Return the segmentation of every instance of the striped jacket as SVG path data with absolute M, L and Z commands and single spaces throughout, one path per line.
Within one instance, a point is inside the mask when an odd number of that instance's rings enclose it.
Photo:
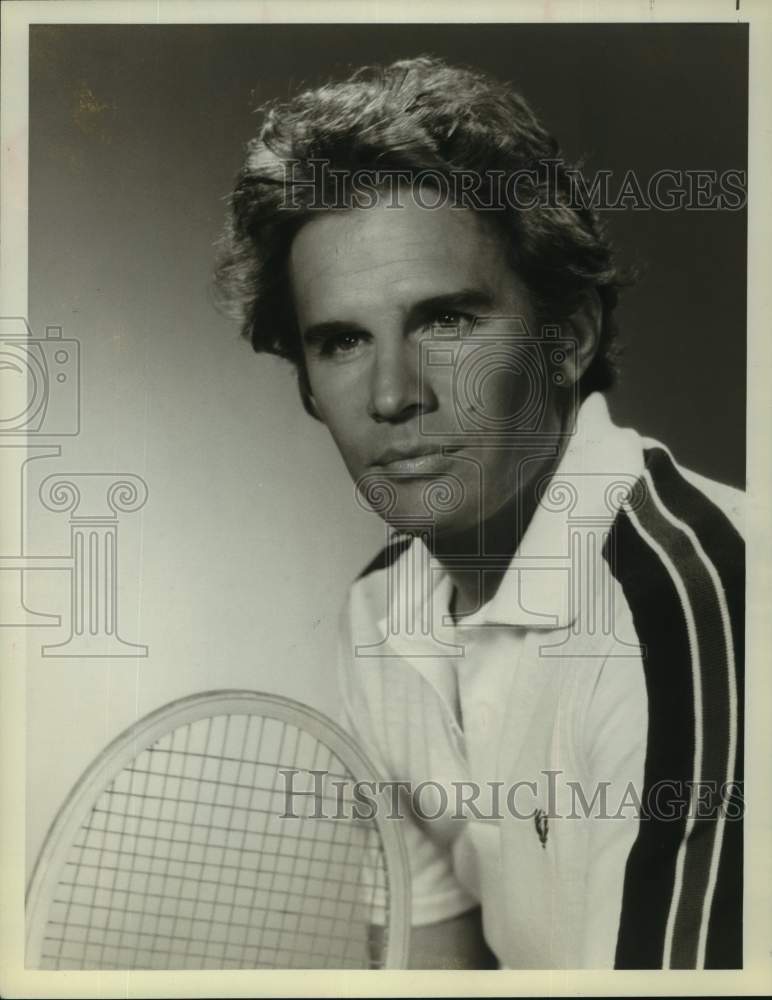
M 341 685 L 346 725 L 359 736 L 387 777 L 422 786 L 423 801 L 409 800 L 404 826 L 413 879 L 413 919 L 416 925 L 444 919 L 480 902 L 486 939 L 503 966 L 515 968 L 737 968 L 742 966 L 742 858 L 744 551 L 740 530 L 742 493 L 681 469 L 665 447 L 612 424 L 602 395 L 584 401 L 575 432 L 494 599 L 457 625 L 447 617 L 450 580 L 419 539 L 397 538 L 353 585 L 341 630 Z M 459 786 L 484 788 L 475 808 L 459 807 Z

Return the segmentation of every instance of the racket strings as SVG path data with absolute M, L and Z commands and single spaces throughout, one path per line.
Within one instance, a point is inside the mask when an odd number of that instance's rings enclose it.
M 329 819 L 341 805 L 340 788 L 329 788 L 330 781 L 352 780 L 350 772 L 324 743 L 292 725 L 254 715 L 218 716 L 181 726 L 141 753 L 100 796 L 70 849 L 49 915 L 43 950 L 45 968 L 132 968 L 357 967 L 382 964 L 382 954 L 369 955 L 368 925 L 388 922 L 388 883 L 382 845 L 376 824 Z M 286 819 L 286 786 L 280 770 L 289 768 L 309 778 L 308 787 L 297 786 L 310 808 Z M 326 772 L 322 791 L 313 770 Z M 321 802 L 326 815 L 313 818 Z

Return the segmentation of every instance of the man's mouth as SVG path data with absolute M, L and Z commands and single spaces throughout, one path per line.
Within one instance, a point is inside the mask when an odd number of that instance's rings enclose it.
M 381 453 L 371 466 L 377 470 L 393 474 L 432 474 L 445 470 L 453 460 L 453 455 L 461 449 L 457 446 L 430 445 L 407 448 L 390 448 Z

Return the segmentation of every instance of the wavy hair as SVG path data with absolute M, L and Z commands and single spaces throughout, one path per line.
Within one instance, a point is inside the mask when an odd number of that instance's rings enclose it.
M 483 182 L 482 200 L 496 177 L 536 170 L 540 164 L 551 163 L 548 191 L 543 169 L 532 190 L 534 208 L 505 205 L 483 213 L 507 238 L 511 264 L 532 293 L 540 323 L 566 322 L 592 288 L 598 292 L 602 308 L 599 348 L 579 384 L 580 396 L 612 386 L 616 369 L 614 312 L 620 288 L 630 280 L 617 269 L 611 245 L 594 210 L 575 203 L 570 175 L 577 170 L 561 160 L 558 143 L 543 127 L 525 100 L 512 87 L 471 68 L 452 66 L 434 57 L 424 56 L 387 65 L 363 67 L 346 80 L 304 91 L 289 101 L 264 104 L 259 135 L 247 144 L 246 157 L 229 202 L 229 213 L 219 247 L 214 286 L 220 304 L 241 321 L 243 334 L 256 350 L 289 359 L 296 366 L 304 405 L 312 413 L 288 274 L 288 257 L 293 238 L 323 205 L 345 210 L 333 173 L 408 171 L 412 177 L 428 171 L 449 178 L 457 171 L 474 172 Z M 328 172 L 319 172 L 320 161 L 328 164 Z

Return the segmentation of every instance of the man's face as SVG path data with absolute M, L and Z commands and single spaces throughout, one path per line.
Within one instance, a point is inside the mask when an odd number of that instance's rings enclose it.
M 393 505 L 384 515 L 390 520 L 432 515 L 438 532 L 463 532 L 500 510 L 544 464 L 544 446 L 519 444 L 511 433 L 511 418 L 527 409 L 534 394 L 533 373 L 523 369 L 523 336 L 511 331 L 512 325 L 488 317 L 519 317 L 533 336 L 538 331 L 529 291 L 512 271 L 503 237 L 474 211 L 443 206 L 429 211 L 407 196 L 399 207 L 388 207 L 383 200 L 375 207 L 321 215 L 305 225 L 291 247 L 290 270 L 296 311 L 312 397 L 319 416 L 326 423 L 355 482 L 390 481 Z M 558 410 L 550 390 L 537 430 L 543 436 L 559 429 Z M 427 497 L 443 482 L 456 498 L 438 506 Z M 478 316 L 476 331 L 490 329 L 496 334 L 489 344 L 478 337 L 471 325 Z M 471 365 L 472 377 L 459 380 L 460 365 Z M 443 350 L 438 356 L 428 351 L 434 344 Z M 510 431 L 497 435 L 496 429 L 507 426 Z

